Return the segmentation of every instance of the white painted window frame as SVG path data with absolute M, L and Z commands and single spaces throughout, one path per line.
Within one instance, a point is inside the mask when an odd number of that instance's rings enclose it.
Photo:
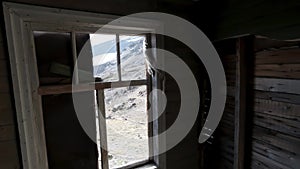
M 24 169 L 48 169 L 47 151 L 46 146 L 42 108 L 41 95 L 38 94 L 39 80 L 34 42 L 33 31 L 75 32 L 77 31 L 93 33 L 102 26 L 115 19 L 119 18 L 119 16 L 76 11 L 36 6 L 5 2 L 3 4 L 9 53 L 13 86 L 19 133 L 23 166 Z M 144 19 L 140 18 L 128 18 L 126 22 L 111 26 L 109 29 L 105 30 L 109 33 L 136 33 L 148 31 L 153 34 L 158 30 L 163 30 L 163 24 L 155 20 Z M 164 156 L 154 158 L 155 162 L 159 163 L 159 168 L 166 168 L 164 160 Z M 165 143 L 164 140 L 160 141 L 154 140 L 158 146 Z

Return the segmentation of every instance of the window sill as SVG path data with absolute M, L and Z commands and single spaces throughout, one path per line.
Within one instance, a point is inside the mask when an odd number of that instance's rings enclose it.
M 147 160 L 148 161 L 144 161 L 136 163 L 131 164 L 126 166 L 115 168 L 116 169 L 158 169 L 158 168 L 154 163 L 150 162 Z
M 157 169 L 157 166 L 153 164 L 146 164 L 146 165 L 138 167 L 133 168 L 135 169 Z

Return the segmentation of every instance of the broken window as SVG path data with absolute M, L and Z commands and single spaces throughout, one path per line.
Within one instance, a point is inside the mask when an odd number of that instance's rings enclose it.
M 105 124 L 99 120 L 99 127 L 97 135 L 99 152 L 102 152 L 101 157 L 99 160 L 103 168 L 117 168 L 149 160 L 148 120 L 147 107 L 147 100 L 146 69 L 144 51 L 145 36 L 128 36 L 115 34 L 111 35 L 103 34 L 91 34 L 90 36 L 93 55 L 93 59 L 94 77 L 100 81 L 109 82 L 116 81 L 116 85 L 120 83 L 134 80 L 141 85 L 125 87 L 114 87 L 98 91 L 96 96 L 99 104 L 98 119 L 101 111 L 105 119 Z
M 90 102 L 95 105 L 94 110 L 96 135 L 98 155 L 98 168 L 105 169 L 112 169 L 138 165 L 149 162 L 150 157 L 150 148 L 148 120 L 148 94 L 149 88 L 146 69 L 145 56 L 145 51 L 146 35 L 95 34 L 47 32 L 39 31 L 35 31 L 34 34 L 39 77 L 41 86 L 48 86 L 67 85 L 73 83 L 70 81 L 78 79 L 75 84 L 85 84 L 87 77 L 92 71 L 92 76 L 98 84 L 106 84 L 111 83 L 111 86 L 98 89 L 94 91 L 87 91 L 80 94 L 92 100 Z M 45 121 L 45 129 L 49 161 L 51 167 L 58 168 L 62 165 L 66 168 L 70 167 L 67 162 L 64 165 L 65 157 L 59 157 L 59 154 L 64 154 L 64 150 L 75 152 L 80 156 L 84 154 L 80 144 L 90 145 L 89 153 L 94 146 L 77 131 L 84 132 L 78 125 L 80 125 L 78 121 L 74 119 L 70 121 L 67 117 L 76 117 L 75 111 L 72 107 L 71 91 L 62 90 L 58 93 L 44 93 L 42 98 Z M 84 58 L 87 63 L 82 63 L 74 64 L 80 52 L 85 52 Z M 62 104 L 68 103 L 71 109 L 66 109 L 62 113 Z M 77 163 L 77 157 L 72 160 L 72 165 Z M 68 128 L 64 127 L 63 121 L 67 122 Z M 91 45 L 86 48 L 82 51 L 83 45 Z M 103 116 L 104 121 L 100 121 L 100 116 Z M 82 164 L 82 167 L 93 165 Z M 73 120 L 77 126 L 71 125 Z M 76 65 L 78 70 L 73 72 Z M 86 50 L 91 50 L 88 55 Z M 62 143 L 56 144 L 62 139 Z M 60 120 L 60 124 L 55 124 Z M 83 139 L 87 143 L 82 143 Z M 68 129 L 63 131 L 61 128 Z M 73 144 L 70 139 L 73 138 Z M 57 92 L 57 88 L 53 91 Z
M 125 22 L 110 28 L 107 32 L 112 34 L 91 34 L 118 16 L 91 13 L 9 3 L 5 3 L 5 15 L 7 30 L 7 35 L 13 78 L 21 149 L 23 166 L 28 169 L 33 166 L 37 168 L 64 169 L 98 168 L 107 169 L 122 167 L 131 168 L 148 163 L 147 168 L 154 168 L 166 159 L 162 156 L 153 156 L 158 149 L 161 140 L 151 138 L 150 136 L 157 135 L 159 130 L 164 130 L 164 121 L 148 122 L 147 118 L 152 119 L 152 114 L 158 114 L 155 108 L 148 113 L 149 99 L 154 106 L 158 105 L 158 99 L 155 94 L 148 99 L 150 88 L 163 88 L 163 79 L 158 75 L 148 77 L 144 64 L 144 54 L 145 40 L 150 47 L 155 44 L 155 32 L 161 29 L 160 22 L 154 20 L 130 18 Z M 78 95 L 88 103 L 88 107 L 84 108 L 84 119 L 91 123 L 91 135 L 86 132 L 75 111 L 74 94 Z M 92 36 L 101 36 L 100 41 L 107 42 L 106 47 L 97 42 L 104 50 L 97 50 L 90 45 L 90 49 L 84 52 L 86 64 L 75 65 L 82 50 L 86 43 L 91 44 Z M 129 133 L 120 132 L 130 140 L 126 143 L 132 143 L 131 139 L 137 139 L 138 144 L 124 145 L 126 137 L 114 139 L 111 128 L 115 129 L 113 123 L 118 123 L 118 127 L 126 128 Z M 99 123 L 96 116 L 104 115 L 105 122 Z M 121 93 L 122 97 L 112 97 L 116 93 Z M 119 99 L 120 104 L 114 104 L 115 98 Z M 100 140 L 95 143 L 97 134 Z M 44 16 L 49 19 L 40 19 Z M 97 143 L 100 148 L 97 152 Z M 99 108 L 106 111 L 98 111 Z M 101 159 L 99 164 L 97 157 Z M 134 152 L 134 156 L 129 155 Z M 132 128 L 137 130 L 128 130 Z

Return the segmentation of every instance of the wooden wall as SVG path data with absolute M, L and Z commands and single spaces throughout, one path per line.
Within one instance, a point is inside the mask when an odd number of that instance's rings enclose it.
M 166 167 L 169 169 L 180 169 L 184 168 L 195 169 L 201 168 L 200 167 L 201 154 L 199 153 L 200 149 L 200 146 L 198 142 L 198 138 L 200 133 L 200 118 L 202 113 L 200 109 L 198 119 L 194 125 L 191 130 L 183 140 L 177 145 L 166 153 Z M 175 54 L 183 60 L 190 68 L 194 74 L 198 83 L 200 89 L 201 89 L 204 81 L 207 77 L 205 75 L 205 70 L 203 70 L 203 66 L 193 51 L 186 46 L 182 43 L 177 40 L 168 37 L 164 37 L 165 46 L 164 47 L 165 50 L 170 51 Z M 165 93 L 167 97 L 167 103 L 165 111 L 166 125 L 167 129 L 172 125 L 177 118 L 180 108 L 181 99 L 181 95 L 180 90 L 176 81 L 170 75 L 166 74 L 165 81 Z M 177 81 L 186 79 L 185 75 L 181 74 Z M 172 139 L 171 135 L 170 138 L 166 138 L 167 144 Z M 200 90 L 200 95 L 202 95 L 204 91 Z M 180 112 L 183 113 L 189 113 L 187 112 Z
M 227 83 L 227 100 L 223 116 L 219 125 L 213 136 L 205 146 L 204 153 L 204 168 L 227 168 L 229 169 L 234 168 L 235 161 L 239 160 L 244 161 L 245 168 L 257 168 L 261 169 L 274 168 L 294 169 L 299 168 L 300 164 L 300 63 L 300 54 L 299 41 L 279 41 L 257 36 L 253 39 L 249 54 L 249 62 L 247 62 L 247 81 L 249 89 L 246 94 L 248 100 L 246 104 L 245 136 L 244 141 L 244 149 L 245 157 L 237 157 L 235 154 L 237 147 L 237 140 L 236 136 L 237 128 L 236 124 L 238 119 L 235 113 L 238 106 L 235 94 L 238 88 L 236 85 L 236 72 L 238 48 L 235 45 L 239 38 L 234 38 L 221 41 L 214 43 L 217 49 L 221 58 L 225 71 Z
M 17 126 L 15 122 L 14 104 L 13 100 L 13 96 L 11 92 L 11 86 L 10 75 L 9 66 L 10 68 L 8 57 L 6 54 L 5 38 L 2 37 L 2 34 L 0 34 L 0 168 L 7 169 L 16 169 L 20 168 L 19 158 L 18 151 L 18 147 Z
M 292 45 L 282 45 L 278 48 L 272 48 L 272 46 L 256 51 L 254 61 L 255 64 L 254 71 L 253 89 L 254 95 L 253 101 L 255 106 L 250 109 L 253 110 L 253 123 L 251 165 L 252 168 L 282 168 L 295 169 L 300 167 L 300 52 L 299 43 Z
M 219 130 L 220 130 L 218 137 L 220 146 L 220 162 L 218 167 L 221 168 L 229 168 L 227 169 L 233 168 L 234 144 L 234 133 L 235 125 L 234 121 L 235 107 L 235 89 L 236 83 L 235 85 L 236 65 L 236 55 L 234 54 L 226 54 L 228 55 L 221 56 L 222 60 L 225 70 L 227 85 L 227 98 L 225 107 Z
M 200 159 L 198 139 L 200 130 L 199 123 L 197 123 L 185 139 L 173 149 L 166 154 L 167 156 L 166 166 L 169 168 L 176 169 L 176 168 L 180 169 L 186 167 L 191 169 L 195 169 L 199 168 L 200 163 Z M 173 52 L 177 54 L 184 59 L 185 62 L 190 65 L 194 72 L 196 77 L 199 82 L 202 80 L 200 75 L 202 71 L 201 63 L 195 54 L 183 44 L 173 39 L 168 41 L 165 41 L 166 49 Z M 62 127 L 62 121 L 59 120 L 57 125 L 52 123 L 56 119 L 52 117 L 54 116 L 66 117 L 61 115 L 60 116 L 61 112 L 53 106 L 54 107 L 51 108 L 55 110 L 46 112 L 45 117 L 45 123 L 48 122 L 53 124 L 46 124 L 46 131 L 49 127 L 48 134 L 47 142 L 51 144 L 47 144 L 48 147 L 54 147 L 55 150 L 62 150 L 61 145 L 57 145 L 56 146 L 57 142 L 63 141 L 56 137 L 63 135 L 66 137 L 73 133 L 66 134 L 66 131 L 54 132 L 60 129 L 57 127 Z M 177 110 L 175 105 L 180 105 L 176 95 L 177 94 L 175 82 L 170 78 L 169 80 L 167 77 L 166 82 L 167 95 L 171 98 L 168 106 L 167 107 L 167 115 L 166 119 L 167 121 L 167 125 L 172 125 L 177 116 Z M 62 163 L 63 160 L 65 160 L 65 152 L 48 152 L 50 165 L 53 168 L 61 166 L 61 164 L 70 168 L 69 164 Z M 22 161 L 14 162 L 14 158 L 18 159 L 19 155 L 15 154 L 13 156 L 9 157 L 4 161 L 0 163 L 0 168 L 9 169 L 14 167 L 6 167 L 6 165 L 16 164 L 18 167 Z M 79 141 L 71 145 L 70 145 L 63 148 L 69 150 L 74 145 L 78 145 Z M 19 150 L 19 147 L 14 147 L 7 150 L 11 152 Z M 75 157 L 70 155 L 71 160 L 69 161 L 74 161 L 78 160 L 78 155 Z M 11 110 L 10 115 L 16 115 L 12 107 Z M 11 88 L 4 89 L 7 93 L 11 92 Z M 13 126 L 17 127 L 17 123 L 13 121 Z M 7 76 L 10 76 L 10 70 L 7 71 Z M 68 144 L 69 140 L 65 140 L 64 144 Z M 0 154 L 6 155 L 5 152 L 0 151 Z M 4 56 L 8 59 L 8 55 Z M 42 65 L 46 67 L 50 65 L 48 65 Z M 48 100 L 53 101 L 49 97 Z M 55 57 L 50 57 L 55 60 Z M 81 134 L 81 131 L 76 134 Z M 69 107 L 71 103 L 68 102 Z M 185 78 L 183 74 L 182 78 Z M 79 160 L 78 163 L 82 163 Z M 46 40 L 49 42 L 49 39 Z M 47 52 L 50 54 L 48 50 Z M 59 156 L 56 154 L 60 154 Z M 79 165 L 76 167 L 80 167 Z
M 13 94 L 11 78 L 9 56 L 8 57 L 7 43 L 5 33 L 5 26 L 2 5 L 3 0 L 0 0 L 1 4 L 0 13 L 0 80 L 0 169 L 17 169 L 22 168 L 22 161 L 20 153 L 19 140 L 17 130 L 18 126 L 16 120 L 16 115 Z M 95 0 L 89 0 L 84 2 L 84 3 L 80 0 L 76 1 L 70 0 L 54 1 L 48 0 L 44 1 L 36 0 L 7 0 L 13 2 L 22 3 L 45 6 L 77 10 L 98 12 L 99 13 L 109 13 L 113 14 L 122 15 L 138 12 L 153 10 L 156 8 L 156 1 L 146 0 L 127 1 Z
M 136 12 L 151 11 L 164 11 L 189 18 L 198 26 L 202 28 L 206 27 L 205 33 L 210 35 L 209 37 L 213 39 L 219 39 L 239 34 L 248 33 L 260 33 L 284 39 L 289 38 L 299 38 L 299 4 L 298 0 L 284 1 L 276 1 L 275 8 L 273 8 L 274 3 L 263 0 L 248 0 L 246 3 L 233 0 L 229 1 L 225 1 L 220 5 L 221 9 L 216 10 L 216 4 L 221 2 L 211 2 L 210 7 L 202 1 L 194 2 L 190 2 L 183 0 L 161 0 L 146 0 L 124 1 L 118 0 L 114 1 L 106 0 L 88 0 L 84 3 L 80 0 L 71 0 L 53 1 L 47 0 L 43 1 L 37 0 L 11 0 L 9 1 L 54 7 L 96 12 L 118 14 L 122 15 Z M 14 119 L 15 115 L 14 105 L 11 85 L 9 65 L 2 9 L 0 11 L 1 20 L 0 25 L 1 32 L 0 37 L 0 130 L 1 134 L 0 139 L 0 168 L 9 169 L 20 168 L 20 161 L 21 157 L 18 154 L 18 148 L 17 125 Z M 211 139 L 213 145 L 224 142 L 224 145 L 229 145 L 220 148 L 227 150 L 220 153 L 225 160 L 224 161 L 229 168 L 232 164 L 233 134 L 232 126 L 233 104 L 234 98 L 231 96 L 226 105 L 226 111 L 222 120 L 220 130 L 221 138 L 225 137 L 225 141 L 218 142 L 217 135 L 215 141 Z M 255 90 L 255 97 L 265 101 L 267 105 L 279 106 L 278 110 L 283 107 L 281 104 L 287 105 L 291 104 L 292 110 L 290 112 L 296 113 L 298 109 L 297 105 L 298 95 L 290 91 L 267 92 L 264 90 Z M 281 71 L 261 71 L 257 74 L 257 77 L 281 79 L 283 75 L 287 79 L 293 79 L 289 73 L 283 73 L 292 66 L 291 64 L 287 67 L 277 66 Z M 278 136 L 285 140 L 287 135 L 292 140 L 297 137 L 290 137 L 291 134 L 280 135 L 274 128 L 270 131 L 261 127 L 254 131 L 254 135 L 260 131 L 264 135 L 275 130 Z M 175 153 L 181 154 L 184 151 L 180 145 Z M 192 132 L 192 139 L 196 138 L 197 132 Z M 211 150 L 209 145 L 205 145 L 205 150 Z M 181 158 L 189 159 L 191 154 Z M 169 160 L 177 160 L 175 155 Z M 293 64 L 299 58 L 294 57 Z M 218 153 L 219 148 L 211 152 Z M 257 157 L 257 152 L 252 157 Z M 293 76 L 298 75 L 294 71 Z M 297 139 L 294 143 L 300 143 Z M 231 129 L 225 131 L 226 127 Z M 182 7 L 182 3 L 187 4 Z M 258 65 L 257 69 L 262 69 Z M 221 129 L 226 132 L 221 133 Z M 217 158 L 212 155 L 212 159 Z M 284 109 L 284 112 L 289 111 Z M 193 142 L 194 146 L 197 143 Z M 269 99 L 271 96 L 273 100 Z M 230 56 L 235 53 L 231 53 Z M 290 83 L 290 81 L 285 82 Z
M 230 39 L 228 40 L 221 41 L 214 44 L 220 56 L 225 72 L 227 84 L 227 98 L 225 107 L 223 115 L 218 127 L 212 137 L 204 146 L 204 168 L 211 169 L 209 168 L 231 169 L 233 168 L 234 158 L 234 133 L 235 127 L 234 123 L 235 107 L 235 103 L 236 81 L 235 83 L 236 75 L 236 71 L 237 57 L 235 45 L 236 43 L 236 39 Z

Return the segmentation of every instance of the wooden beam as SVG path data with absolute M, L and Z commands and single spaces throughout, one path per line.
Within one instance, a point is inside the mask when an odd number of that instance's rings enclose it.
M 120 39 L 119 34 L 116 34 L 116 43 L 117 57 L 117 63 L 118 77 L 119 81 L 123 80 L 122 79 L 121 70 L 121 59 L 120 44 Z
M 58 94 L 69 93 L 80 92 L 97 90 L 109 88 L 113 88 L 124 87 L 132 86 L 147 85 L 147 80 L 134 80 L 130 81 L 112 82 L 106 82 L 92 83 L 88 83 L 75 85 L 69 84 L 63 85 L 59 85 L 43 86 L 39 87 L 38 91 L 39 95 L 49 95 Z
M 104 90 L 102 89 L 98 90 L 96 90 L 97 97 L 98 111 L 98 122 L 99 126 L 100 142 L 101 161 L 102 169 L 109 169 L 108 154 L 107 135 L 106 120 L 105 103 L 105 99 Z
M 246 108 L 247 96 L 247 65 L 250 63 L 247 63 L 248 56 L 250 51 L 249 52 L 248 47 L 249 37 L 246 37 L 242 38 L 238 38 L 237 41 L 237 50 L 236 73 L 236 79 L 235 102 L 235 120 L 234 143 L 234 169 L 243 169 L 245 165 L 245 144 L 246 118 L 246 114 L 247 106 Z
M 75 32 L 71 32 L 72 48 L 72 52 L 74 68 L 74 75 L 73 75 L 75 82 L 75 84 L 78 84 L 79 82 L 78 70 L 77 63 L 77 54 L 76 39 L 76 34 Z

